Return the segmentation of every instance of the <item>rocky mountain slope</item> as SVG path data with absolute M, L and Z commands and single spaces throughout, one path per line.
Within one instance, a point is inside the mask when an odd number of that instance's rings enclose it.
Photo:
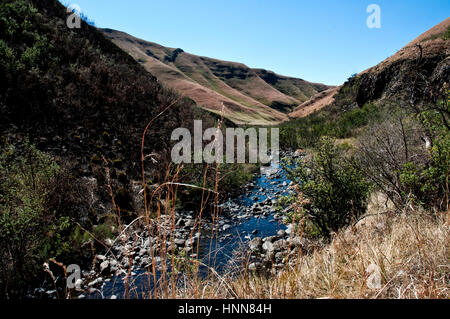
M 69 29 L 66 25 L 67 11 L 57 0 L 21 1 L 10 1 L 5 13 L 10 19 L 0 21 L 0 121 L 0 136 L 11 137 L 16 141 L 27 136 L 41 149 L 59 156 L 70 156 L 81 162 L 86 171 L 92 154 L 103 155 L 109 159 L 122 158 L 126 167 L 136 166 L 140 159 L 140 140 L 146 124 L 171 102 L 178 99 L 178 95 L 163 88 L 154 76 L 150 74 L 126 53 L 108 40 L 95 28 L 83 22 L 80 29 Z M 172 128 L 188 125 L 193 116 L 194 106 L 186 99 L 179 102 L 155 123 L 159 128 L 149 132 L 149 145 L 159 145 L 151 150 L 160 153 L 168 146 Z
M 200 106 L 215 113 L 221 113 L 223 104 L 225 109 L 225 117 L 238 124 L 248 124 L 263 125 L 272 124 L 287 120 L 286 113 L 312 96 L 329 88 L 325 85 L 312 83 L 299 79 L 281 76 L 269 71 L 249 68 L 243 64 L 218 60 L 189 54 L 180 49 L 167 48 L 155 43 L 142 40 L 122 32 L 103 28 L 102 32 L 117 45 L 127 52 L 165 85 L 192 99 Z
M 176 103 L 157 119 L 147 133 L 144 154 L 155 154 L 154 159 L 162 166 L 147 165 L 149 178 L 156 181 L 166 176 L 161 168 L 170 160 L 171 143 L 170 139 L 173 129 L 180 127 L 192 128 L 194 116 L 214 124 L 214 117 L 197 107 L 190 101 L 165 88 L 137 62 L 105 37 L 95 28 L 83 22 L 80 29 L 69 29 L 66 24 L 67 12 L 65 7 L 55 0 L 15 0 L 1 3 L 0 18 L 0 151 L 12 144 L 20 150 L 27 140 L 41 151 L 52 155 L 61 166 L 69 166 L 72 189 L 79 184 L 91 188 L 93 203 L 83 202 L 83 207 L 70 206 L 74 210 L 81 211 L 84 216 L 90 211 L 95 212 L 94 217 L 98 216 L 104 211 L 110 211 L 111 199 L 105 168 L 109 169 L 110 179 L 115 195 L 125 200 L 118 200 L 121 210 L 132 211 L 133 180 L 141 179 L 141 140 L 144 129 L 149 121 L 153 119 L 168 105 Z
M 377 65 L 362 72 L 351 78 L 339 88 L 315 95 L 310 100 L 296 108 L 289 116 L 295 118 L 307 116 L 312 112 L 330 106 L 335 106 L 339 112 L 357 107 L 361 107 L 368 102 L 392 98 L 403 102 L 412 103 L 435 101 L 440 95 L 444 85 L 450 78 L 450 17 L 415 39 L 392 56 Z

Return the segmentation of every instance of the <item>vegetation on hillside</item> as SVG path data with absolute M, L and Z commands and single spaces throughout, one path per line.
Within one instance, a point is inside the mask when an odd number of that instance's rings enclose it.
M 62 175 L 62 169 L 50 156 L 42 153 L 29 143 L 25 143 L 22 149 L 18 149 L 12 145 L 3 145 L 0 155 L 0 171 L 1 175 L 0 184 L 0 244 L 1 248 L 0 277 L 0 287 L 2 292 L 8 293 L 7 285 L 20 294 L 26 293 L 25 289 L 30 281 L 40 276 L 42 264 L 50 258 L 59 256 L 70 250 L 70 244 L 67 237 L 71 224 L 69 213 L 58 208 L 54 200 L 57 196 L 68 205 L 71 204 L 68 198 L 62 198 L 57 194 L 61 189 L 55 187 Z
M 55 0 L 4 0 L 0 5 L 0 185 L 0 296 L 8 298 L 24 297 L 42 277 L 42 265 L 51 260 L 69 264 L 76 256 L 77 262 L 88 264 L 107 240 L 122 238 L 123 224 L 142 219 L 146 229 L 151 229 L 152 218 L 160 225 L 164 219 L 171 219 L 168 232 L 162 227 L 155 227 L 164 246 L 174 240 L 175 209 L 191 209 L 200 215 L 205 211 L 216 221 L 219 215 L 218 203 L 221 194 L 227 196 L 251 179 L 259 165 L 222 165 L 190 164 L 175 166 L 170 161 L 171 133 L 177 127 L 192 129 L 193 119 L 203 118 L 205 127 L 233 125 L 199 109 L 194 103 L 161 86 L 153 76 L 88 23 L 83 22 L 81 29 L 69 29 L 64 22 L 68 12 Z M 282 201 L 286 221 L 292 224 L 291 235 L 297 237 L 301 247 L 285 263 L 285 269 L 271 276 L 249 271 L 245 264 L 235 276 L 218 276 L 213 269 L 206 280 L 198 278 L 198 260 L 188 258 L 187 252 L 160 250 L 160 258 L 190 270 L 180 286 L 174 272 L 167 272 L 155 297 L 227 297 L 254 298 L 353 297 L 448 298 L 450 284 L 448 259 L 449 237 L 450 111 L 449 88 L 437 98 L 446 69 L 441 67 L 442 57 L 427 61 L 417 61 L 398 61 L 382 71 L 351 77 L 340 90 L 333 105 L 309 116 L 284 123 L 280 131 L 280 148 L 309 148 L 309 157 L 286 167 L 296 193 Z M 382 286 L 374 289 L 367 286 L 367 271 L 372 264 L 380 269 Z M 167 63 L 173 63 L 183 55 L 182 50 L 175 50 Z M 201 222 L 193 218 L 192 235 Z M 448 41 L 448 31 L 440 37 Z
M 358 161 L 351 157 L 346 157 L 342 146 L 336 146 L 330 138 L 323 138 L 320 142 L 317 153 L 309 160 L 299 159 L 293 169 L 286 165 L 289 178 L 297 184 L 297 190 L 301 195 L 302 205 L 295 205 L 298 200 L 296 195 L 290 197 L 282 204 L 294 203 L 293 207 L 298 208 L 291 211 L 291 221 L 295 223 L 307 217 L 307 232 L 309 236 L 318 236 L 329 238 L 333 233 L 355 221 L 366 211 L 370 188 L 370 184 L 365 177 Z
M 217 122 L 215 117 L 195 106 L 191 101 L 165 88 L 130 56 L 108 40 L 92 26 L 83 21 L 79 29 L 69 29 L 66 24 L 67 10 L 57 0 L 7 0 L 0 3 L 0 108 L 1 168 L 1 215 L 3 235 L 2 244 L 8 245 L 3 239 L 11 238 L 10 247 L 5 247 L 0 282 L 1 295 L 20 296 L 43 272 L 33 271 L 42 266 L 42 261 L 58 257 L 63 263 L 69 255 L 81 264 L 91 261 L 91 247 L 102 250 L 101 242 L 114 236 L 121 222 L 129 222 L 139 215 L 141 197 L 137 201 L 132 182 L 141 180 L 141 154 L 140 149 L 144 128 L 150 120 L 155 120 L 146 135 L 143 153 L 152 155 L 145 158 L 146 166 L 145 174 L 150 184 L 156 184 L 166 180 L 166 168 L 170 162 L 171 132 L 178 127 L 192 128 L 194 119 L 204 119 L 204 125 L 214 126 Z M 224 192 L 235 190 L 238 185 L 249 178 L 249 173 L 238 168 L 224 172 Z M 205 169 L 201 164 L 183 173 L 181 182 L 190 182 Z M 27 183 L 36 175 L 38 180 L 33 188 Z M 115 209 L 120 210 L 121 220 L 117 221 Z M 214 179 L 210 173 L 206 179 L 210 185 Z M 22 157 L 27 148 L 31 158 Z
M 306 117 L 296 119 L 283 123 L 280 127 L 280 147 L 293 149 L 302 148 L 310 148 L 318 145 L 321 137 L 326 136 L 343 139 L 357 136 L 358 129 L 377 119 L 382 111 L 376 103 L 372 102 L 365 105 L 361 108 L 357 107 L 343 113 L 337 112 L 335 108 L 331 108 L 316 112 Z

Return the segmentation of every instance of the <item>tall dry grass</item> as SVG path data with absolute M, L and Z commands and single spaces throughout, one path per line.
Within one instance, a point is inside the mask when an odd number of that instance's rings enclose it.
M 155 283 L 150 291 L 143 291 L 135 283 L 131 270 L 133 251 L 136 245 L 126 252 L 130 260 L 128 269 L 123 267 L 123 280 L 126 286 L 124 298 L 129 298 L 134 291 L 134 296 L 156 299 L 179 298 L 207 299 L 222 298 L 263 299 L 286 298 L 292 299 L 307 298 L 450 298 L 450 224 L 449 211 L 435 214 L 415 209 L 405 210 L 402 214 L 394 213 L 389 209 L 385 209 L 385 198 L 374 197 L 365 218 L 335 234 L 329 244 L 319 246 L 309 253 L 299 251 L 292 256 L 284 269 L 271 276 L 260 275 L 249 272 L 245 266 L 237 274 L 219 274 L 208 265 L 214 264 L 214 256 L 211 252 L 216 248 L 211 246 L 207 260 L 199 260 L 199 244 L 193 244 L 190 253 L 183 255 L 177 254 L 172 243 L 177 230 L 175 215 L 176 194 L 179 187 L 199 187 L 179 183 L 180 166 L 167 168 L 166 180 L 148 194 L 150 188 L 145 178 L 145 164 L 147 157 L 143 152 L 146 134 L 154 119 L 147 125 L 142 138 L 142 182 L 144 201 L 144 214 L 126 227 L 120 224 L 120 210 L 115 206 L 121 232 L 114 242 L 122 240 L 124 245 L 131 240 L 136 243 L 142 239 L 133 231 L 134 227 L 145 227 L 154 239 L 159 249 L 148 248 L 152 263 L 144 276 Z M 214 189 L 205 188 L 208 165 L 204 174 L 202 203 L 189 237 L 202 230 L 205 203 L 212 197 L 216 205 L 212 215 L 213 223 L 218 222 L 221 211 L 217 208 L 220 180 L 218 163 L 214 168 L 216 173 Z M 369 281 L 375 268 L 380 270 L 381 286 L 372 288 Z M 207 267 L 207 275 L 198 273 L 200 266 Z M 156 258 L 161 260 L 162 268 L 156 269 Z M 181 274 L 175 271 L 181 266 L 185 271 Z M 303 236 L 301 227 L 296 236 Z M 217 236 L 213 228 L 211 237 Z M 218 122 L 219 130 L 222 122 Z
M 228 278 L 228 283 L 219 285 L 204 281 L 202 287 L 189 287 L 178 292 L 178 298 L 199 298 L 190 292 L 201 289 L 203 293 L 200 298 L 207 298 L 280 299 L 327 298 L 415 299 L 422 298 L 439 298 L 446 299 L 450 297 L 449 228 L 448 212 L 432 217 L 422 212 L 408 213 L 398 216 L 381 215 L 368 222 L 344 230 L 335 236 L 331 243 L 307 256 L 301 256 L 295 264 L 273 276 L 267 277 L 244 273 L 237 278 Z M 381 271 L 381 286 L 371 288 L 368 283 L 376 265 Z
M 267 280 L 256 277 L 252 277 L 246 280 L 239 279 L 233 284 L 240 296 L 252 298 L 450 298 L 450 244 L 448 212 L 434 217 L 424 212 L 406 212 L 399 216 L 386 215 L 372 216 L 353 227 L 348 228 L 336 234 L 331 243 L 307 256 L 302 256 L 296 265 Z M 374 264 L 381 269 L 381 288 L 369 289 L 368 281 Z

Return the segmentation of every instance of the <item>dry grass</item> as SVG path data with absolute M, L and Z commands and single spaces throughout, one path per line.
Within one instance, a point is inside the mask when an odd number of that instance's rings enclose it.
M 357 223 L 335 234 L 331 242 L 308 255 L 298 255 L 293 257 L 289 266 L 284 270 L 270 277 L 256 275 L 243 271 L 235 278 L 227 275 L 221 276 L 212 270 L 207 279 L 200 279 L 196 273 L 185 276 L 182 282 L 167 281 L 164 294 L 153 295 L 152 298 L 176 298 L 209 299 L 221 298 L 262 299 L 339 298 L 439 298 L 446 299 L 450 297 L 450 224 L 449 211 L 433 215 L 420 210 L 406 211 L 402 214 L 396 214 L 388 209 L 383 209 L 385 200 L 380 196 L 374 196 L 367 215 Z M 368 283 L 375 268 L 380 269 L 381 281 L 379 287 L 369 288 Z
M 449 249 L 450 245 L 449 218 L 448 212 L 433 216 L 417 210 L 400 215 L 384 214 L 372 215 L 362 220 L 356 225 L 337 233 L 331 243 L 307 256 L 299 256 L 298 261 L 288 269 L 268 279 L 245 275 L 232 282 L 231 286 L 240 298 L 356 298 L 450 298 L 450 276 Z M 367 283 L 371 273 L 366 270 L 374 268 L 373 264 L 381 269 L 381 288 L 370 289 Z M 210 297 L 230 297 L 227 293 Z
M 292 118 L 301 118 L 305 117 L 330 105 L 335 101 L 335 95 L 337 94 L 341 87 L 334 87 L 336 88 L 331 88 L 325 91 L 318 93 L 294 109 L 295 110 L 288 115 Z
M 103 31 L 104 35 L 131 55 L 134 59 L 140 62 L 146 70 L 153 74 L 165 85 L 179 92 L 195 101 L 200 106 L 217 114 L 221 112 L 222 104 L 225 104 L 225 117 L 237 124 L 266 125 L 275 125 L 288 119 L 284 113 L 270 107 L 273 102 L 279 102 L 289 105 L 299 105 L 317 92 L 316 86 L 327 86 L 286 77 L 282 77 L 284 82 L 291 86 L 292 90 L 302 93 L 303 98 L 298 99 L 295 93 L 290 95 L 282 92 L 262 79 L 258 74 L 259 70 L 253 70 L 240 63 L 219 60 L 193 55 L 185 52 L 177 56 L 175 63 L 165 59 L 173 54 L 174 49 L 161 46 L 155 43 L 136 38 L 123 32 L 108 29 Z M 301 85 L 296 86 L 297 81 L 301 81 Z

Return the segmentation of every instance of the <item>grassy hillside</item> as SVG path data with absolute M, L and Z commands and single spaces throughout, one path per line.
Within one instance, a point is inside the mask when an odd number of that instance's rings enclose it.
M 267 70 L 261 69 L 254 69 L 253 71 L 262 79 L 267 83 L 275 88 L 279 91 L 285 94 L 294 98 L 299 102 L 305 102 L 318 93 L 328 90 L 330 86 L 318 83 L 312 83 L 301 79 L 283 76 Z
M 439 100 L 446 100 L 446 85 L 450 78 L 450 41 L 448 34 L 450 27 L 450 17 L 421 35 L 395 54 L 377 65 L 351 77 L 342 86 L 319 93 L 299 106 L 289 115 L 293 120 L 282 124 L 283 142 L 285 146 L 298 147 L 308 147 L 314 145 L 321 136 L 328 135 L 338 138 L 349 138 L 357 136 L 361 128 L 382 115 L 394 112 L 395 108 L 405 109 L 409 112 L 418 113 L 428 108 L 428 105 L 437 105 Z
M 63 261 L 77 259 L 80 264 L 90 259 L 91 251 L 83 246 L 90 242 L 95 247 L 102 247 L 98 242 L 109 237 L 122 222 L 128 222 L 140 212 L 143 199 L 136 197 L 142 188 L 141 161 L 141 143 L 144 130 L 149 121 L 154 120 L 147 133 L 143 151 L 146 165 L 145 177 L 151 184 L 163 181 L 167 178 L 166 168 L 170 160 L 171 143 L 170 138 L 172 131 L 179 127 L 191 128 L 194 119 L 204 119 L 204 125 L 215 126 L 217 119 L 195 106 L 192 102 L 165 88 L 135 60 L 106 38 L 95 28 L 83 22 L 80 29 L 69 29 L 66 25 L 67 11 L 57 0 L 7 0 L 0 3 L 0 230 L 1 236 L 0 291 L 2 296 L 23 296 L 32 281 L 42 276 L 42 263 L 53 257 Z M 183 173 L 183 179 L 192 180 L 198 170 L 203 171 L 202 166 Z M 120 212 L 118 220 L 112 212 Z
M 222 102 L 225 106 L 225 117 L 238 124 L 246 124 L 265 125 L 277 123 L 287 119 L 285 114 L 318 92 L 327 89 L 327 85 L 309 83 L 303 80 L 279 76 L 271 72 L 263 70 L 253 70 L 242 64 L 233 62 L 228 62 L 189 54 L 180 49 L 167 48 L 157 44 L 136 38 L 123 32 L 107 29 L 102 32 L 115 43 L 130 54 L 163 83 L 195 101 L 199 106 L 216 113 L 220 112 L 222 108 Z

